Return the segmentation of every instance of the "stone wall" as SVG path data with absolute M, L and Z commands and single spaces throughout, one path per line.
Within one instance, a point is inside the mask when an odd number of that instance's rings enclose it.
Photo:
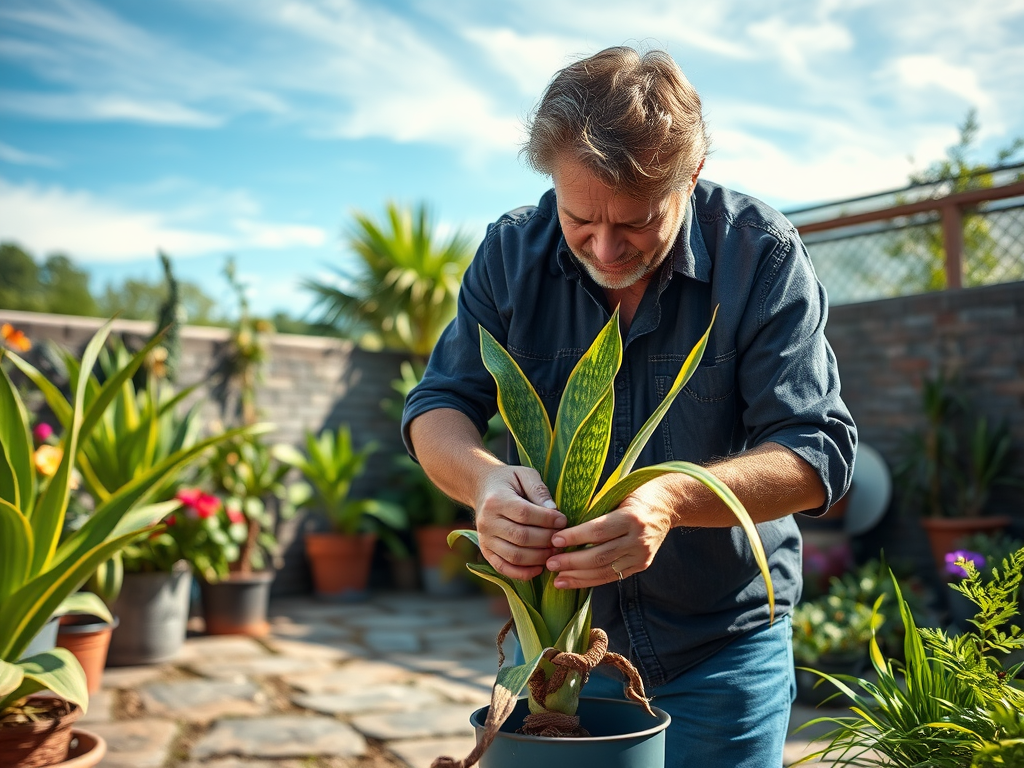
M 269 358 L 256 394 L 260 419 L 277 424 L 277 430 L 268 436 L 268 440 L 299 445 L 306 430 L 318 431 L 349 423 L 357 447 L 374 441 L 380 448 L 369 460 L 366 473 L 353 486 L 353 497 L 369 496 L 387 484 L 394 456 L 403 450 L 397 422 L 386 416 L 379 405 L 383 399 L 396 396 L 390 383 L 399 376 L 400 355 L 389 353 L 368 353 L 338 339 L 279 334 L 269 336 Z M 194 397 L 201 399 L 207 424 L 230 423 L 235 400 L 230 394 L 221 405 L 216 392 L 221 380 L 229 333 L 226 329 L 188 326 L 181 331 L 182 351 L 179 385 L 199 384 Z M 0 323 L 9 322 L 25 332 L 36 345 L 29 356 L 42 364 L 46 340 L 51 341 L 79 354 L 103 321 L 95 319 L 0 310 Z M 275 592 L 303 591 L 309 583 L 302 552 L 301 529 L 319 522 L 302 514 L 280 526 L 279 535 L 285 550 L 285 566 L 275 582 Z M 153 323 L 115 320 L 114 329 L 136 348 L 152 334 Z

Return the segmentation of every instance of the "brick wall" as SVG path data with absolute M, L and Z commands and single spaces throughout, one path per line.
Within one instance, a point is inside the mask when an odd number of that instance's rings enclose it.
M 902 435 L 908 429 L 924 426 L 920 396 L 922 379 L 941 373 L 960 376 L 974 407 L 992 423 L 1007 419 L 1013 435 L 1017 473 L 1024 476 L 1024 281 L 977 288 L 956 290 L 832 307 L 826 331 L 839 363 L 843 396 L 858 426 L 861 440 L 878 449 L 892 467 L 897 459 Z M 915 522 L 891 509 L 881 525 L 867 537 L 867 546 L 874 550 L 884 547 L 887 553 L 920 554 L 923 535 Z M 1014 516 L 1014 534 L 1024 538 L 1024 489 L 1003 489 L 993 497 L 994 511 Z
M 961 374 L 979 411 L 996 420 L 1008 419 L 1013 433 L 1019 472 L 1024 475 L 1024 281 L 987 287 L 943 292 L 832 307 L 826 332 L 838 359 L 845 398 L 859 427 L 861 439 L 878 449 L 893 467 L 903 431 L 921 425 L 920 388 L 923 378 L 940 372 Z M 391 455 L 402 450 L 397 425 L 381 412 L 379 401 L 391 395 L 390 381 L 398 376 L 399 355 L 363 352 L 340 340 L 277 334 L 270 340 L 270 358 L 257 402 L 264 418 L 280 426 L 272 439 L 298 443 L 305 429 L 317 430 L 349 422 L 359 445 L 372 440 L 381 446 L 354 492 L 366 496 L 386 482 Z M 183 330 L 182 384 L 200 383 L 208 419 L 223 418 L 209 390 L 218 373 L 228 335 L 227 330 L 190 327 Z M 79 351 L 100 323 L 91 319 L 0 311 L 0 322 L 10 321 L 37 341 L 49 339 Z M 860 543 L 869 550 L 926 557 L 920 527 L 891 509 L 882 523 Z M 298 531 L 304 521 L 298 518 L 280 532 L 287 549 L 288 569 L 279 576 L 278 590 L 302 589 L 306 584 Z M 999 511 L 1015 516 L 1015 534 L 1024 537 L 1024 492 L 1012 488 L 994 498 Z M 143 338 L 151 332 L 152 324 L 122 321 L 115 324 L 118 331 Z

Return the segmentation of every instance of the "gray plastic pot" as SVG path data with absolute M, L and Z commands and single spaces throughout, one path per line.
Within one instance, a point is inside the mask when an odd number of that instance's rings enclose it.
M 125 573 L 122 590 L 111 608 L 121 623 L 112 634 L 107 660 L 107 666 L 125 666 L 160 663 L 172 659 L 182 647 L 186 636 L 192 583 L 192 575 L 187 565 L 172 572 L 142 573 Z
M 621 700 L 582 697 L 577 711 L 581 725 L 592 734 L 589 738 L 558 738 L 522 735 L 515 732 L 529 713 L 527 699 L 521 699 L 479 762 L 480 768 L 568 768 L 573 765 L 589 768 L 663 768 L 665 761 L 665 732 L 672 718 L 665 712 L 653 706 L 654 719 L 639 704 Z M 472 714 L 470 719 L 479 740 L 489 707 L 483 707 Z

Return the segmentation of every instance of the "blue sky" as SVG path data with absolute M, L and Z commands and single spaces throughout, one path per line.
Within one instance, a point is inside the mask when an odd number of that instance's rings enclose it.
M 982 127 L 980 158 L 1024 134 L 1024 0 L 795 0 L 764 2 L 506 0 L 502 3 L 396 0 L 4 0 L 0 5 L 0 240 L 13 240 L 37 256 L 61 250 L 94 273 L 97 286 L 129 276 L 158 276 L 157 248 L 173 255 L 178 272 L 228 301 L 221 274 L 226 254 L 233 254 L 258 310 L 304 312 L 309 300 L 298 283 L 348 259 L 342 235 L 354 209 L 378 215 L 387 201 L 429 203 L 443 229 L 463 227 L 475 235 L 505 210 L 536 201 L 548 182 L 522 166 L 517 153 L 524 119 L 554 71 L 580 56 L 622 43 L 664 48 L 674 56 L 703 97 L 714 148 L 703 175 L 785 208 L 899 187 L 910 172 L 943 155 L 968 108 L 976 107 Z

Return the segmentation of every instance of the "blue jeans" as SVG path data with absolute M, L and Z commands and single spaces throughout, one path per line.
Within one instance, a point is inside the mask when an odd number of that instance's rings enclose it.
M 791 619 L 786 616 L 775 621 L 771 627 L 764 627 L 740 636 L 712 657 L 667 683 L 646 692 L 654 705 L 666 711 L 672 718 L 666 737 L 666 768 L 781 768 L 791 706 L 795 696 Z M 624 698 L 622 682 L 601 673 L 600 666 L 584 687 L 582 696 Z M 521 663 L 521 652 L 517 651 L 517 663 Z

